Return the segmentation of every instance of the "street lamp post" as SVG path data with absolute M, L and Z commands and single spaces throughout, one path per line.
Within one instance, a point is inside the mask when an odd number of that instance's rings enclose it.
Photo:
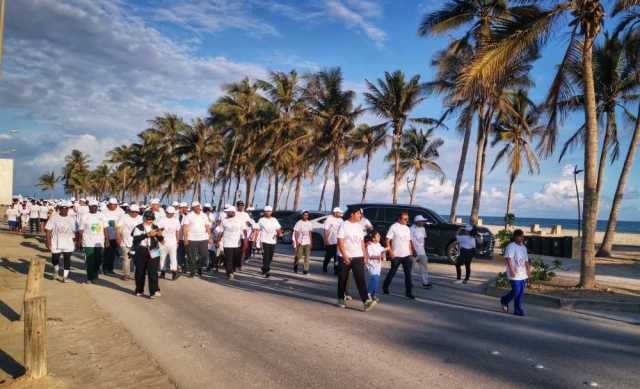
M 579 169 L 577 165 L 574 165 L 574 172 L 573 170 L 574 181 L 576 192 L 577 205 L 578 215 L 578 236 L 580 239 L 581 235 L 581 231 L 582 227 L 581 222 L 581 212 L 580 199 L 578 186 L 577 181 L 577 175 L 584 171 Z

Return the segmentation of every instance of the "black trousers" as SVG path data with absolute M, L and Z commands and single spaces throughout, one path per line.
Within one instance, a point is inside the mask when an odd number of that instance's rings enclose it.
M 456 269 L 457 279 L 460 280 L 461 278 L 461 268 L 463 264 L 465 267 L 465 280 L 469 280 L 471 272 L 471 263 L 476 250 L 472 249 L 468 249 L 460 248 L 460 253 L 456 261 Z
M 275 245 L 276 244 L 262 243 L 262 255 L 263 259 L 262 272 L 264 274 L 266 274 L 270 272 L 270 268 L 274 253 Z
M 201 241 L 189 241 L 188 248 L 188 261 L 187 266 L 185 271 L 193 272 L 207 266 L 208 254 L 208 241 L 205 240 Z
M 38 218 L 31 218 L 30 217 L 29 222 L 30 233 L 35 233 L 40 231 L 40 219 Z
M 183 241 L 181 239 L 178 243 L 177 252 L 177 257 L 178 263 L 184 273 L 185 265 L 185 260 L 186 252 Z
M 408 296 L 412 295 L 412 259 L 409 255 L 408 257 L 394 258 L 391 261 L 391 267 L 385 278 L 383 285 L 383 290 L 387 291 L 400 265 L 402 265 L 404 273 L 405 291 L 406 295 Z
M 52 263 L 54 266 L 58 266 L 60 261 L 60 257 L 62 256 L 63 260 L 63 269 L 66 270 L 70 270 L 71 260 L 71 252 L 65 252 L 61 253 L 52 253 Z
M 334 262 L 334 271 L 336 271 L 338 266 L 339 261 L 337 255 L 337 246 L 338 245 L 334 244 L 332 245 L 326 245 L 325 248 L 325 254 L 323 264 L 323 271 L 326 272 L 327 270 L 328 265 L 331 261 L 332 258 Z
M 136 249 L 134 258 L 135 266 L 135 282 L 136 286 L 135 291 L 137 293 L 144 293 L 145 279 L 147 276 L 149 280 L 149 295 L 152 296 L 159 290 L 158 272 L 159 264 L 159 257 L 151 259 L 148 248 L 140 247 Z
M 361 300 L 364 302 L 368 299 L 367 287 L 365 277 L 364 259 L 360 256 L 355 258 L 350 258 L 350 264 L 345 264 L 342 257 L 339 259 L 338 274 L 338 299 L 344 299 L 347 286 L 347 282 L 349 278 L 349 274 L 353 269 L 353 274 Z
M 118 255 L 118 246 L 116 240 L 109 240 L 109 246 L 105 248 L 104 253 L 102 267 L 104 272 L 114 272 L 114 265 L 116 258 Z
M 229 248 L 225 247 L 224 250 L 224 259 L 226 274 L 229 275 L 234 273 L 237 268 L 241 268 L 242 262 L 242 248 L 240 247 Z

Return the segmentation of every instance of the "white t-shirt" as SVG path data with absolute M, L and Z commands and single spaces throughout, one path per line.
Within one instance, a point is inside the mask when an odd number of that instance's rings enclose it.
M 176 233 L 180 231 L 181 226 L 178 220 L 176 215 L 172 217 L 164 217 L 157 223 L 156 223 L 159 228 L 165 228 L 162 235 L 164 239 L 163 244 L 167 246 L 173 246 L 177 245 Z
M 143 223 L 143 219 L 142 216 L 138 215 L 136 217 L 132 217 L 128 214 L 123 214 L 118 220 L 116 224 L 120 232 L 122 238 L 122 242 L 125 247 L 132 247 L 133 243 L 132 230 L 138 225 Z
M 365 257 L 362 248 L 362 243 L 364 240 L 365 234 L 362 229 L 362 226 L 358 223 L 353 223 L 349 221 L 344 221 L 338 229 L 337 238 L 343 240 L 344 252 L 340 253 L 342 257 L 345 255 L 350 258 Z
M 379 243 L 369 242 L 367 245 L 367 251 L 369 256 L 369 260 L 367 265 L 367 269 L 371 275 L 380 275 L 382 266 L 382 255 L 385 251 L 385 248 Z
M 19 211 L 20 217 L 23 223 L 24 222 L 28 222 L 28 221 L 30 217 L 30 212 L 29 208 L 21 208 Z
M 155 218 L 154 223 L 159 226 L 159 222 L 166 217 L 166 214 L 164 209 L 160 207 L 158 211 L 153 211 L 154 215 Z
M 40 206 L 36 204 L 32 204 L 30 208 L 29 209 L 29 217 L 33 219 L 38 219 L 39 217 L 39 208 Z
M 81 217 L 78 230 L 82 231 L 82 241 L 83 247 L 104 247 L 105 236 L 104 232 L 104 228 L 108 226 L 106 222 L 100 213 L 87 213 Z
M 510 242 L 505 249 L 504 258 L 510 258 L 512 267 L 515 272 L 515 276 L 511 277 L 508 270 L 506 271 L 508 279 L 513 280 L 524 280 L 528 278 L 526 268 L 526 264 L 528 261 L 528 256 L 527 249 L 525 245 L 519 245 L 514 242 Z
M 56 213 L 47 223 L 45 229 L 51 232 L 51 252 L 54 253 L 73 252 L 75 247 L 74 240 L 76 229 L 76 222 L 75 218 L 68 215 L 63 217 Z
M 473 236 L 467 235 L 457 235 L 456 239 L 459 243 L 460 248 L 467 249 L 475 249 L 476 247 L 476 240 Z
M 247 234 L 250 234 L 251 230 L 256 229 L 258 229 L 258 227 L 254 221 L 247 212 L 243 211 L 241 212 L 236 212 L 236 213 L 235 217 L 243 221 L 247 227 L 246 230 Z
M 8 207 L 5 212 L 6 216 L 8 221 L 17 221 L 17 217 L 19 214 L 18 210 L 16 208 L 12 207 Z
M 41 205 L 39 208 L 39 218 L 42 219 L 46 219 L 48 218 L 48 214 L 49 208 L 45 205 Z
M 113 210 L 106 208 L 102 211 L 102 215 L 108 225 L 107 229 L 109 238 L 109 240 L 116 240 L 116 225 L 118 220 L 125 214 L 123 210 L 119 207 Z
M 311 233 L 313 229 L 312 225 L 310 221 L 299 220 L 294 226 L 293 231 L 299 233 L 298 241 L 300 242 L 300 245 L 311 245 Z
M 387 233 L 386 238 L 392 240 L 392 245 L 391 249 L 395 258 L 402 258 L 407 257 L 412 255 L 410 244 L 411 240 L 411 235 L 410 228 L 406 225 L 398 223 L 394 223 L 389 229 Z
M 257 224 L 260 230 L 259 237 L 260 242 L 264 243 L 273 244 L 277 244 L 277 231 L 282 228 L 277 219 L 273 217 L 261 217 Z
M 327 245 L 337 245 L 337 232 L 340 226 L 344 221 L 343 219 L 330 215 L 325 220 L 323 225 L 323 229 L 326 233 L 327 237 Z
M 362 216 L 360 222 L 359 222 L 363 229 L 366 234 L 367 232 L 367 231 L 373 228 L 373 226 L 372 224 L 366 217 Z
M 241 246 L 241 239 L 243 235 L 245 230 L 248 228 L 243 220 L 239 219 L 237 216 L 224 218 L 220 224 L 223 235 L 222 242 L 223 248 L 236 248 Z
M 427 236 L 426 232 L 425 227 L 418 227 L 417 225 L 413 225 L 410 229 L 411 233 L 411 239 L 417 256 L 426 256 L 425 241 Z
M 210 238 L 207 232 L 207 226 L 211 227 L 211 223 L 205 213 L 201 212 L 197 215 L 195 212 L 191 212 L 184 217 L 183 216 L 182 225 L 184 226 L 188 226 L 188 234 L 184 237 L 190 241 L 206 241 Z

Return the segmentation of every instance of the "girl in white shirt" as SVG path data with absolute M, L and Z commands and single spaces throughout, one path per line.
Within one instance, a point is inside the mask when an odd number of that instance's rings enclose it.
M 371 240 L 367 244 L 367 250 L 369 258 L 367 265 L 367 269 L 369 274 L 368 283 L 368 292 L 369 298 L 377 301 L 376 292 L 379 284 L 382 265 L 386 250 L 380 243 L 381 236 L 377 231 L 373 231 Z
M 471 263 L 475 253 L 476 245 L 476 241 L 473 235 L 473 227 L 469 225 L 459 230 L 456 238 L 459 246 L 459 255 L 456 261 L 456 272 L 457 278 L 454 283 L 462 283 L 467 284 L 469 280 L 471 272 Z M 461 268 L 463 264 L 465 267 L 465 279 L 461 281 Z

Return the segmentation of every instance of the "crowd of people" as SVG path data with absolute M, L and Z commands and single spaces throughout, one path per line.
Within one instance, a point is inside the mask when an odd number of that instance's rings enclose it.
M 210 204 L 175 202 L 168 206 L 162 205 L 159 199 L 152 199 L 148 206 L 123 203 L 114 198 L 101 202 L 94 199 L 51 201 L 16 198 L 6 211 L 9 228 L 13 231 L 44 233 L 46 246 L 50 250 L 55 279 L 65 283 L 69 275 L 72 252 L 81 251 L 84 255 L 87 283 L 95 283 L 100 274 L 115 276 L 115 263 L 121 263 L 122 278 L 128 281 L 133 270 L 136 296 L 143 296 L 147 282 L 149 298 L 161 297 L 159 278 L 175 280 L 182 275 L 189 277 L 202 276 L 204 272 L 218 272 L 221 265 L 229 280 L 234 280 L 254 251 L 262 255 L 261 274 L 266 278 L 270 277 L 271 265 L 278 240 L 284 232 L 271 207 L 264 207 L 258 220 L 253 219 L 240 200 L 235 205 L 227 204 L 220 213 Z M 325 253 L 322 270 L 327 273 L 331 261 L 338 280 L 337 294 L 338 306 L 346 308 L 351 272 L 365 311 L 372 309 L 379 301 L 378 295 L 383 261 L 390 260 L 390 268 L 381 284 L 382 294 L 389 294 L 392 281 L 401 265 L 404 273 L 405 297 L 414 300 L 412 272 L 415 263 L 418 267 L 423 288 L 431 289 L 426 248 L 427 235 L 424 216 L 416 215 L 412 225 L 407 212 L 401 212 L 396 223 L 391 226 L 383 237 L 364 216 L 361 209 L 353 209 L 343 216 L 343 210 L 337 206 L 325 220 L 322 228 Z M 508 313 L 508 305 L 514 300 L 514 315 L 524 315 L 522 300 L 526 279 L 531 275 L 523 231 L 517 230 L 514 234 L 514 241 L 505 248 L 507 275 L 513 290 L 501 299 L 502 310 Z M 291 232 L 294 250 L 293 271 L 298 274 L 300 262 L 304 276 L 309 274 L 313 226 L 309 219 L 310 213 L 304 210 Z M 456 265 L 456 283 L 466 283 L 470 280 L 472 259 L 475 253 L 475 239 L 472 226 L 463 226 L 457 236 L 460 252 Z M 462 280 L 462 266 L 466 277 Z

